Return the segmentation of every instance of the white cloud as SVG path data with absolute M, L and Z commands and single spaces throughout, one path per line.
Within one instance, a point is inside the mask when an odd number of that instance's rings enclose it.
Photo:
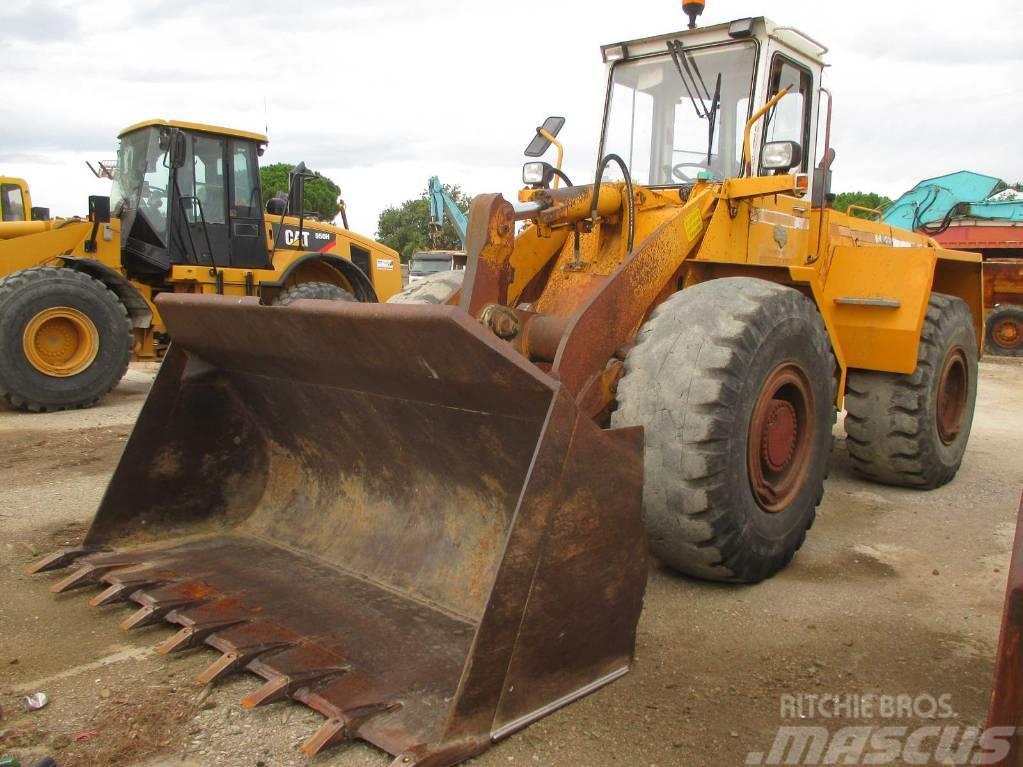
M 104 191 L 83 162 L 113 156 L 117 130 L 147 117 L 169 117 L 261 131 L 268 125 L 271 141 L 264 162 L 303 160 L 341 184 L 355 228 L 372 235 L 380 209 L 417 195 L 434 174 L 471 192 L 498 191 L 515 195 L 524 146 L 545 114 L 565 114 L 566 171 L 584 183 L 592 175 L 604 88 L 598 45 L 685 27 L 678 0 L 645 0 L 625 7 L 609 0 L 522 0 L 513 4 L 457 0 L 439 3 L 404 0 L 310 0 L 300 3 L 261 0 L 240 4 L 223 0 L 139 0 L 117 17 L 100 0 L 6 2 L 0 5 L 0 67 L 9 82 L 1 115 L 0 172 L 28 177 L 37 203 L 65 214 L 84 212 L 86 196 Z M 835 95 L 835 187 L 897 194 L 923 178 L 966 167 L 1016 181 L 1023 176 L 1015 129 L 1023 114 L 1014 79 L 1022 55 L 1014 38 L 1023 16 L 1015 0 L 990 0 L 967 8 L 951 0 L 920 4 L 891 2 L 861 12 L 845 4 L 805 0 L 710 0 L 703 23 L 761 14 L 798 27 L 831 46 L 827 83 Z

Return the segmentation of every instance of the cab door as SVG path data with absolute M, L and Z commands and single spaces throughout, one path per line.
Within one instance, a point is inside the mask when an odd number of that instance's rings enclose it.
M 188 159 L 177 175 L 179 199 L 184 221 L 184 236 L 180 254 L 175 254 L 174 263 L 189 263 L 214 267 L 230 266 L 230 250 L 231 244 L 228 225 L 226 162 L 227 142 L 224 137 L 196 132 L 187 134 L 189 145 Z
M 231 247 L 231 267 L 259 269 L 270 267 L 263 222 L 256 144 L 250 140 L 228 139 L 229 201 L 229 216 Z

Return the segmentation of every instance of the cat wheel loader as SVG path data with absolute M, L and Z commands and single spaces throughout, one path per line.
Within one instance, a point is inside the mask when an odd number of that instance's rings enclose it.
M 356 737 L 395 755 L 394 767 L 443 767 L 457 763 L 629 671 L 645 586 L 648 551 L 681 572 L 721 581 L 756 582 L 783 569 L 803 542 L 822 496 L 836 414 L 841 407 L 856 469 L 875 481 L 924 489 L 951 481 L 962 459 L 973 415 L 982 301 L 980 257 L 942 249 L 929 239 L 828 208 L 830 98 L 821 86 L 825 48 L 806 35 L 762 18 L 747 19 L 603 47 L 609 76 L 599 160 L 592 183 L 547 187 L 549 168 L 530 164 L 519 200 L 483 193 L 471 203 L 465 277 L 385 304 L 296 302 L 286 307 L 260 305 L 258 299 L 169 293 L 156 300 L 174 340 L 85 540 L 35 563 L 33 573 L 62 569 L 50 590 L 99 587 L 92 605 L 130 604 L 124 629 L 164 620 L 180 629 L 160 646 L 165 654 L 201 645 L 221 653 L 199 680 L 206 684 L 243 669 L 263 679 L 245 706 L 298 700 L 326 718 L 304 747 L 309 755 Z
M 166 346 L 168 330 L 154 298 L 167 292 L 258 297 L 266 303 L 288 304 L 302 298 L 369 301 L 384 300 L 402 287 L 397 253 L 345 228 L 310 219 L 304 211 L 303 165 L 293 171 L 288 199 L 262 201 L 257 162 L 268 140 L 262 134 L 176 121 L 149 120 L 123 130 L 113 180 L 113 197 L 90 197 L 88 219 L 37 220 L 48 216 L 28 216 L 27 186 L 0 179 L 5 210 L 0 235 L 0 393 L 17 408 L 30 411 L 58 410 L 93 405 L 116 385 L 126 371 L 131 357 L 156 359 Z

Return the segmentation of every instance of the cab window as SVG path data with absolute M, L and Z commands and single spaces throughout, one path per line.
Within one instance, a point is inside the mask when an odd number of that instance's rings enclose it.
M 774 58 L 771 73 L 769 99 L 788 86 L 792 86 L 788 94 L 778 102 L 767 117 L 766 142 L 791 141 L 799 144 L 802 151 L 800 171 L 806 172 L 809 160 L 810 110 L 812 99 L 812 79 L 810 71 L 778 53 Z
M 260 216 L 261 207 L 256 147 L 251 141 L 230 140 L 231 181 L 231 216 L 235 218 L 251 218 Z
M 223 139 L 194 135 L 193 140 L 194 161 L 192 181 L 194 185 L 193 195 L 201 204 L 206 223 L 211 224 L 226 224 L 226 193 L 224 167 Z
M 0 208 L 2 208 L 2 220 L 9 222 L 18 222 L 26 220 L 24 204 L 21 187 L 16 184 L 4 184 L 0 186 Z

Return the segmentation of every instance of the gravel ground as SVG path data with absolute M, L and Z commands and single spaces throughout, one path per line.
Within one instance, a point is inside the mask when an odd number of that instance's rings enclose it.
M 816 694 L 949 695 L 953 712 L 943 724 L 976 725 L 984 718 L 1014 520 L 1023 481 L 1023 360 L 983 362 L 977 415 L 964 466 L 955 482 L 929 494 L 874 486 L 852 476 L 839 425 L 835 459 L 818 520 L 804 548 L 784 574 L 755 587 L 725 587 L 679 578 L 653 563 L 639 635 L 637 664 L 627 677 L 531 726 L 473 761 L 473 765 L 742 765 L 750 752 L 767 752 L 783 719 L 782 696 Z M 82 592 L 53 596 L 46 591 L 47 578 L 22 575 L 22 568 L 40 553 L 78 539 L 91 517 L 153 375 L 152 366 L 134 366 L 126 381 L 99 408 L 71 413 L 29 416 L 0 411 L 0 474 L 5 492 L 0 514 L 0 756 L 11 752 L 30 765 L 32 757 L 51 753 L 61 767 L 92 765 L 279 767 L 287 765 L 386 766 L 388 757 L 363 743 L 333 749 L 310 762 L 297 749 L 322 720 L 300 705 L 276 704 L 248 711 L 238 701 L 261 683 L 254 676 L 235 677 L 210 690 L 195 686 L 194 678 L 215 656 L 199 649 L 167 660 L 151 649 L 171 631 L 160 625 L 125 634 L 116 627 L 130 608 L 90 609 Z M 45 690 L 51 703 L 39 712 L 22 712 L 19 697 Z M 823 722 L 831 731 L 847 724 L 880 723 L 845 716 Z M 933 722 L 924 711 L 896 722 L 910 727 Z

